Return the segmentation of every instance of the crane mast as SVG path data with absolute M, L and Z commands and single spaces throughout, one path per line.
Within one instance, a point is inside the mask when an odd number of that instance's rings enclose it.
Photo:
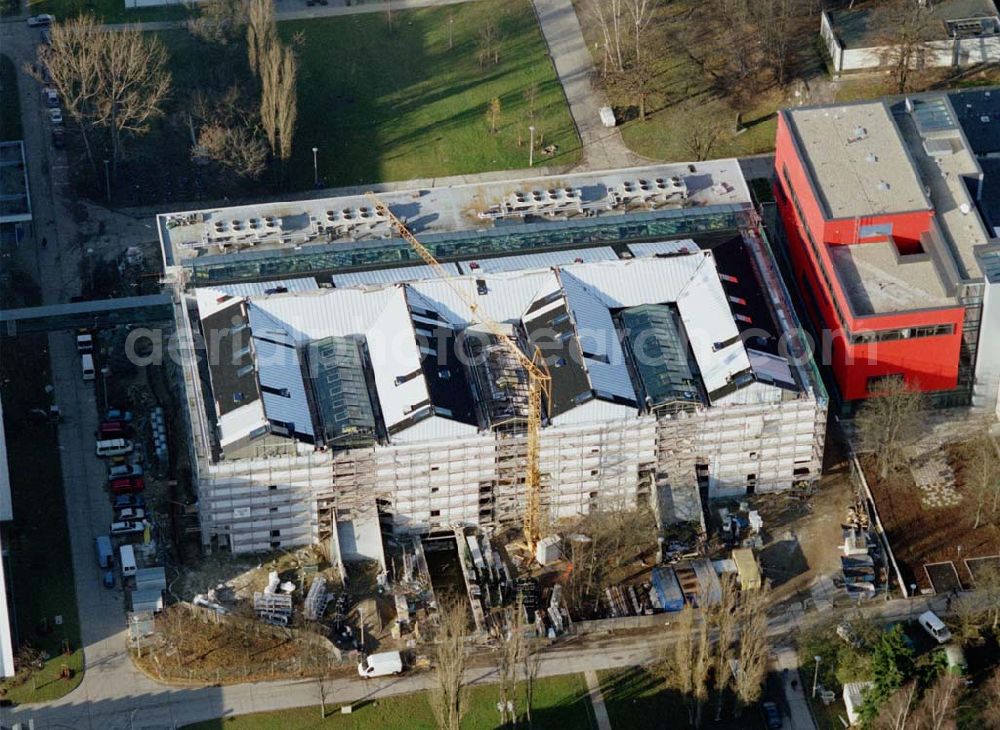
M 466 306 L 473 318 L 489 330 L 490 334 L 507 349 L 528 374 L 528 398 L 526 432 L 527 449 L 525 482 L 526 502 L 524 506 L 523 533 L 528 548 L 533 554 L 541 535 L 541 479 L 539 457 L 543 402 L 549 402 L 551 378 L 537 345 L 529 358 L 504 329 L 482 310 L 477 302 L 436 259 L 432 253 L 417 239 L 403 222 L 371 191 L 365 194 L 376 209 L 439 277 L 446 282 Z

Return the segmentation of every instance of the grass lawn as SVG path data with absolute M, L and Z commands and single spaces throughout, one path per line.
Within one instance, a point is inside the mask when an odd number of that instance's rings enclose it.
M 135 23 L 145 21 L 160 21 L 184 19 L 194 14 L 193 10 L 181 3 L 167 6 L 130 9 L 126 9 L 124 0 L 28 0 L 27 12 L 32 15 L 40 13 L 52 13 L 60 20 L 85 14 L 92 14 L 98 19 L 108 23 Z
M 678 728 L 687 727 L 687 710 L 679 694 L 665 689 L 661 678 L 641 667 L 598 671 L 601 688 L 610 722 L 613 728 L 625 730 L 654 726 L 674 727 Z M 703 724 L 716 730 L 763 730 L 764 725 L 756 708 L 747 708 L 738 719 L 732 719 L 731 702 L 724 701 L 723 715 L 721 721 L 715 722 L 715 700 L 713 696 L 705 706 Z
M 0 141 L 17 140 L 22 139 L 22 131 L 19 100 L 17 74 L 15 66 L 8 56 L 0 54 L 0 95 L 4 100 L 0 107 Z
M 83 662 L 66 513 L 55 430 L 50 426 L 30 423 L 25 416 L 32 407 L 47 408 L 50 399 L 43 389 L 49 381 L 46 336 L 25 335 L 16 339 L 4 338 L 0 343 L 0 391 L 3 401 L 14 520 L 4 526 L 3 544 L 9 555 L 6 566 L 8 582 L 11 588 L 16 639 L 51 656 L 34 676 L 21 675 L 0 685 L 5 692 L 4 698 L 19 703 L 51 700 L 63 696 L 78 685 L 82 678 Z M 63 663 L 73 669 L 73 679 L 58 679 Z M 61 616 L 61 625 L 55 625 L 55 616 Z M 72 653 L 63 655 L 67 646 Z
M 328 185 L 345 185 L 528 167 L 529 110 L 523 92 L 534 84 L 539 90 L 534 106 L 536 135 L 559 147 L 555 158 L 534 157 L 539 163 L 572 164 L 579 158 L 579 140 L 529 0 L 513 0 L 502 3 L 477 3 L 398 13 L 392 34 L 379 13 L 334 19 L 280 23 L 280 32 L 287 40 L 302 33 L 299 119 L 290 174 L 296 187 L 312 186 L 312 146 L 318 146 L 319 176 Z M 504 34 L 500 64 L 480 67 L 476 60 L 476 32 L 485 13 L 496 18 Z M 502 102 L 497 135 L 491 134 L 486 115 L 489 101 L 496 97 Z M 454 49 L 448 49 L 448 36 L 452 18 Z
M 310 730 L 314 728 L 377 729 L 433 730 L 437 727 L 426 694 L 387 697 L 354 708 L 353 714 L 340 715 L 336 704 L 330 702 L 326 711 L 335 713 L 321 721 L 319 706 L 271 713 L 262 713 L 208 721 L 188 726 L 188 730 Z M 539 679 L 536 683 L 533 707 L 533 726 L 537 729 L 561 730 L 567 728 L 586 730 L 594 726 L 584 677 L 577 674 Z M 471 693 L 471 704 L 461 726 L 467 730 L 490 730 L 498 726 L 497 699 L 497 686 L 490 685 L 474 688 Z

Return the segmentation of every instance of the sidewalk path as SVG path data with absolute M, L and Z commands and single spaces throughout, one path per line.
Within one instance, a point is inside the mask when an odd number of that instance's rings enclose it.
M 534 0 L 535 9 L 557 73 L 562 84 L 583 144 L 583 161 L 579 167 L 592 170 L 604 170 L 643 164 L 643 160 L 627 149 L 617 128 L 605 128 L 599 117 L 599 109 L 606 103 L 591 83 L 592 59 L 585 42 L 581 27 L 571 0 Z
M 290 5 L 276 4 L 275 13 L 277 21 L 304 20 L 327 17 L 336 17 L 385 12 L 387 6 L 382 2 L 372 2 L 348 6 L 336 0 L 331 4 L 326 6 L 304 7 L 305 3 L 301 2 L 302 7 L 294 9 L 291 5 L 300 5 L 299 1 L 285 0 Z M 391 0 L 389 6 L 392 11 L 397 11 L 458 4 L 474 0 Z M 106 29 L 115 30 L 138 25 L 144 31 L 168 30 L 184 27 L 186 20 L 174 20 L 172 21 L 155 21 L 104 25 Z
M 589 670 L 584 673 L 589 693 L 589 697 L 593 710 L 598 730 L 611 730 L 611 725 L 600 686 L 599 680 L 595 671 Z
M 806 685 L 803 679 L 799 677 L 799 664 L 798 657 L 794 649 L 787 646 L 778 648 L 775 664 L 782 679 L 782 686 L 785 698 L 784 708 L 787 712 L 791 730 L 817 730 L 805 695 Z M 791 682 L 798 679 L 797 686 L 793 687 Z

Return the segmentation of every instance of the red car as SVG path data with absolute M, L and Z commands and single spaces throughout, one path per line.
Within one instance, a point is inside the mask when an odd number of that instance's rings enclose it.
M 117 438 L 128 438 L 131 434 L 132 430 L 130 424 L 120 420 L 112 420 L 108 421 L 103 421 L 100 425 L 97 437 L 101 440 L 105 440 Z
M 116 495 L 121 494 L 130 494 L 144 491 L 144 479 L 141 477 L 129 477 L 114 479 L 109 482 L 109 487 L 111 492 Z

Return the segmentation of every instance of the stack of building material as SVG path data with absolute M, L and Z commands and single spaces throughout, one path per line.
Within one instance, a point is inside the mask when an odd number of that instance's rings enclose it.
M 652 587 L 650 594 L 654 607 L 660 610 L 670 612 L 682 610 L 684 603 L 684 596 L 673 569 L 668 567 L 657 567 L 652 570 Z
M 760 588 L 762 583 L 762 578 L 760 570 L 752 550 L 744 548 L 732 550 L 732 559 L 736 566 L 736 570 L 740 588 L 742 590 L 755 590 Z
M 326 589 L 326 582 L 323 577 L 317 576 L 314 580 L 311 586 L 304 603 L 303 610 L 306 619 L 316 621 L 322 617 L 331 598 Z

